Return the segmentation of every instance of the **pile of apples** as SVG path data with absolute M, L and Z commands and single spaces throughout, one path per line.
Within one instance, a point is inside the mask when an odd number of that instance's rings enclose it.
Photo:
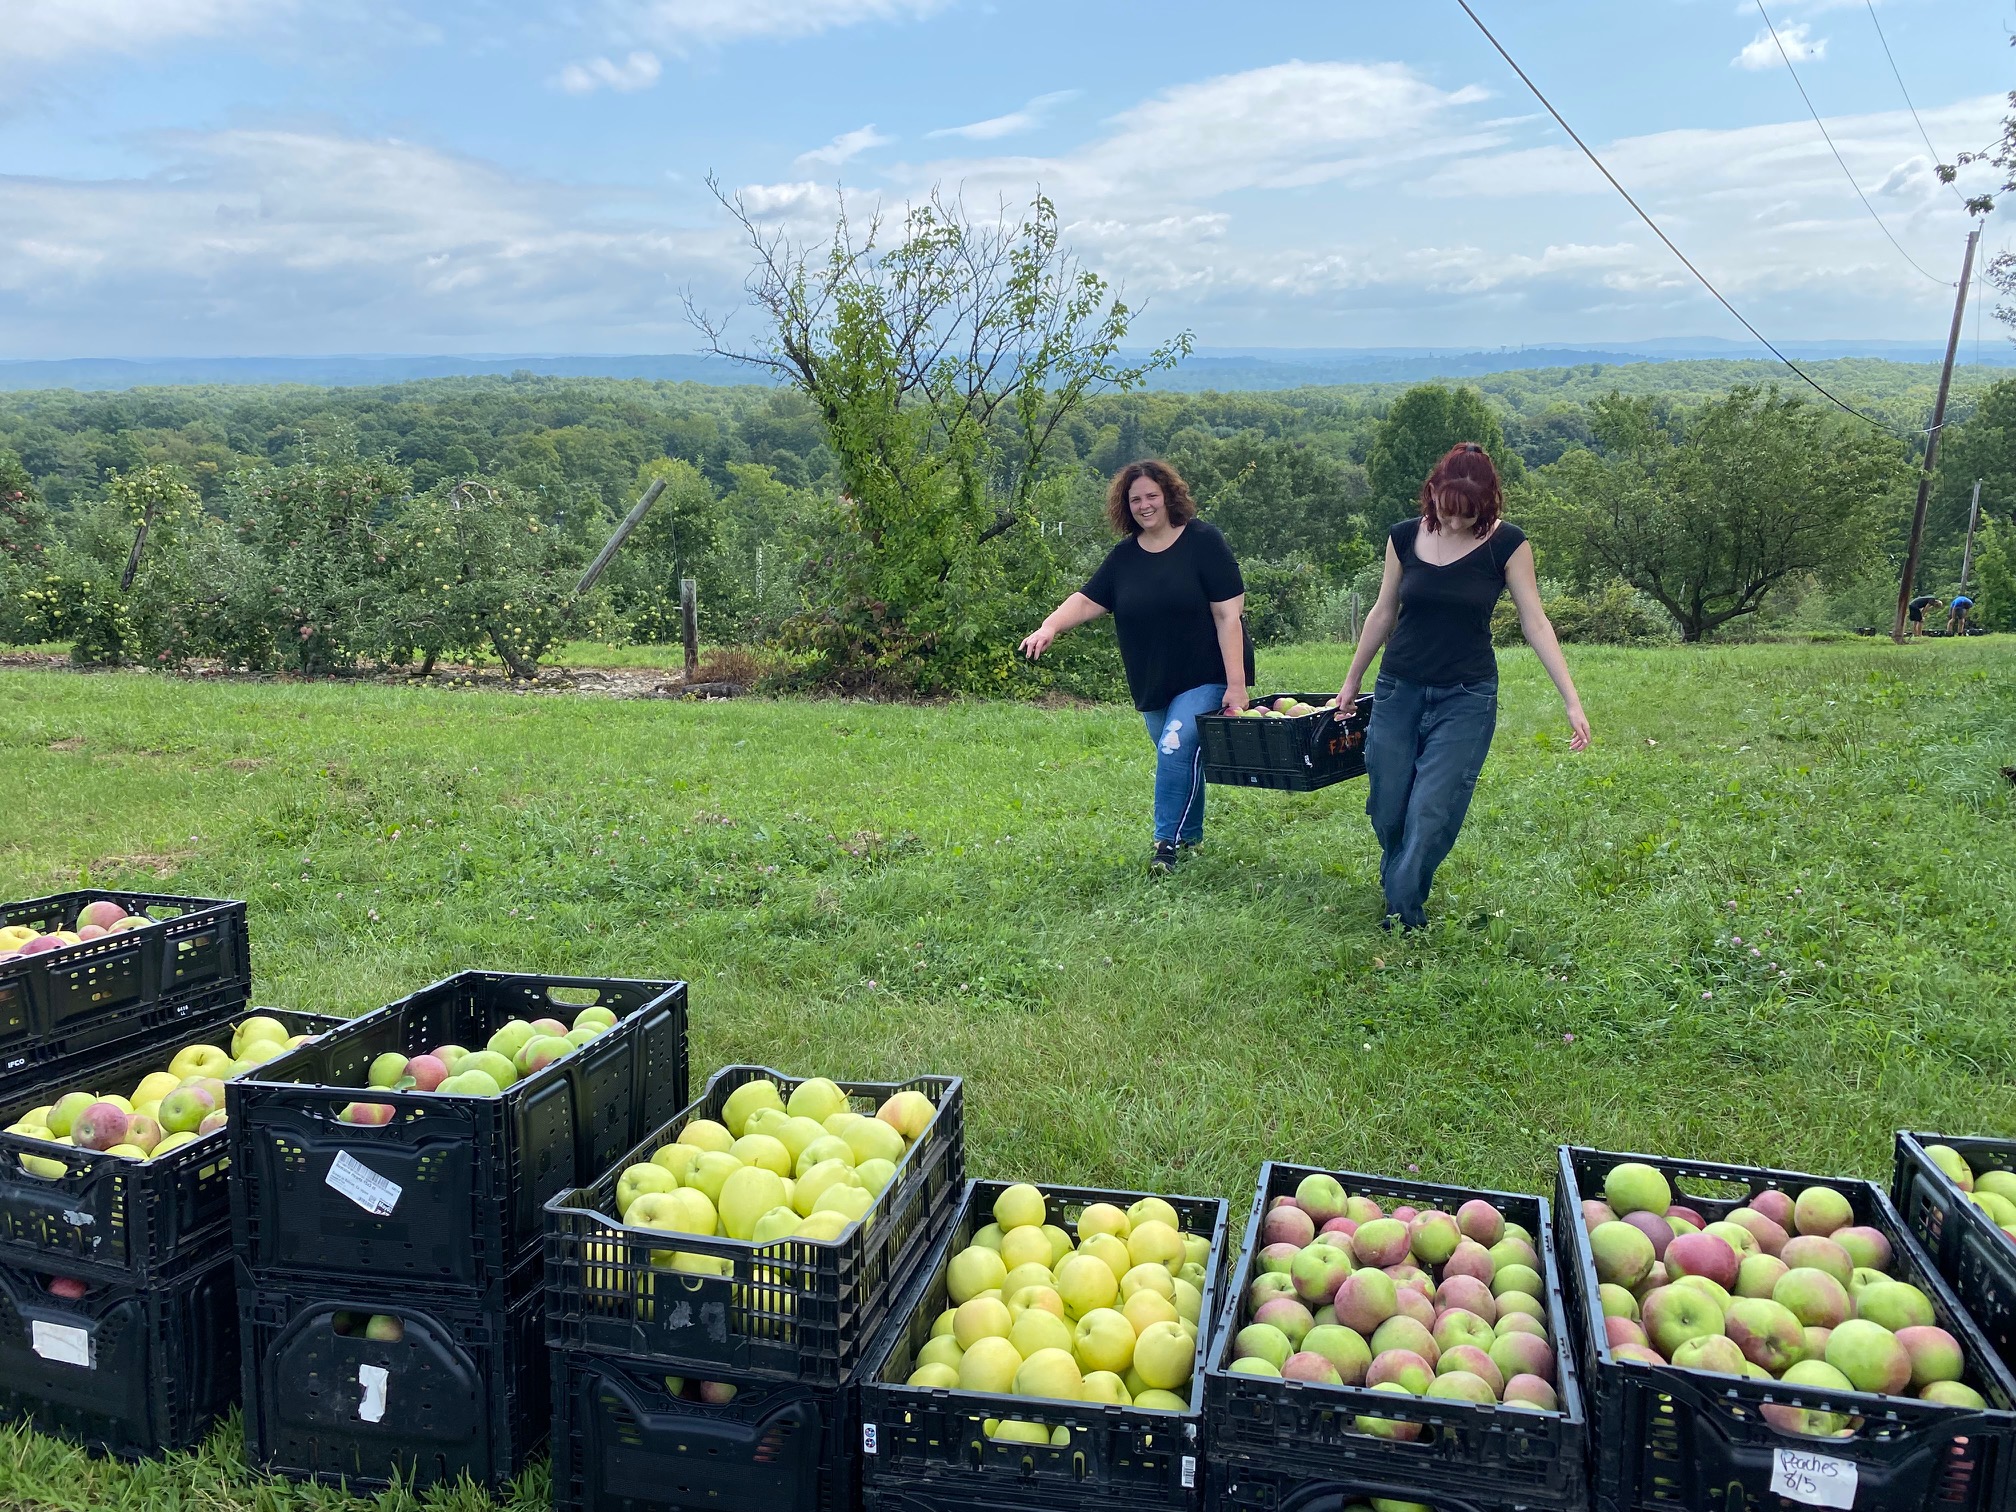
M 5 1131 L 32 1139 L 144 1161 L 169 1152 L 226 1124 L 224 1082 L 315 1037 L 291 1034 L 280 1021 L 261 1014 L 242 1021 L 233 1031 L 230 1051 L 203 1042 L 178 1050 L 164 1070 L 148 1074 L 127 1094 L 72 1091 L 50 1104 L 31 1109 Z M 32 1175 L 48 1178 L 61 1177 L 68 1169 L 61 1160 L 23 1155 L 19 1164 Z
M 1602 1199 L 1584 1201 L 1582 1217 L 1599 1285 L 1605 1330 L 1612 1357 L 1829 1390 L 1909 1396 L 1979 1410 L 1985 1400 L 1962 1380 L 1967 1364 L 1961 1342 L 1936 1324 L 1933 1303 L 1920 1288 L 1891 1276 L 1892 1246 L 1880 1229 L 1856 1225 L 1849 1198 L 1832 1188 L 1813 1186 L 1794 1196 L 1775 1190 L 1760 1192 L 1722 1221 L 1709 1223 L 1695 1210 L 1676 1204 L 1664 1173 L 1641 1162 L 1621 1162 L 1608 1170 Z M 1848 1436 L 1854 1428 L 1846 1415 L 1767 1403 L 1761 1409 L 1767 1420 L 1786 1432 L 1823 1437 Z
M 0 927 L 0 964 L 159 923 L 142 915 L 129 915 L 120 904 L 107 900 L 97 900 L 85 905 L 80 911 L 74 929 L 44 932 L 22 925 Z
M 797 1084 L 786 1100 L 776 1082 L 758 1077 L 737 1087 L 724 1101 L 721 1120 L 689 1118 L 671 1143 L 618 1174 L 616 1207 L 624 1225 L 656 1232 L 768 1244 L 787 1239 L 833 1242 L 864 1218 L 937 1114 L 936 1105 L 919 1090 L 898 1091 L 872 1117 L 853 1110 L 847 1093 L 831 1079 L 812 1078 Z M 669 1247 L 649 1257 L 656 1267 L 706 1275 L 732 1275 L 732 1261 Z
M 1340 1181 L 1326 1174 L 1309 1174 L 1291 1196 L 1277 1197 L 1263 1218 L 1260 1249 L 1245 1301 L 1247 1322 L 1233 1341 L 1232 1373 L 1551 1412 L 1558 1410 L 1555 1351 L 1547 1323 L 1542 1263 L 1532 1235 L 1483 1198 L 1466 1201 L 1453 1213 L 1401 1204 L 1388 1213 L 1370 1195 L 1347 1195 Z M 1396 1441 L 1416 1441 L 1423 1425 L 1366 1415 L 1354 1420 L 1357 1431 Z
M 367 1085 L 385 1090 L 495 1097 L 519 1080 L 558 1061 L 614 1026 L 618 1017 L 608 1008 L 590 1005 L 577 1012 L 571 1026 L 550 1018 L 508 1021 L 491 1035 L 483 1049 L 474 1051 L 451 1043 L 411 1056 L 393 1050 L 375 1057 L 367 1071 Z M 337 1115 L 342 1122 L 371 1126 L 388 1125 L 396 1111 L 392 1104 L 358 1101 L 346 1105 Z
M 994 1201 L 993 1220 L 947 1263 L 948 1308 L 937 1318 L 906 1385 L 1187 1412 L 1210 1245 L 1209 1237 L 1183 1232 L 1178 1214 L 1163 1198 L 1143 1197 L 1124 1210 L 1110 1203 L 1092 1203 L 1079 1215 L 1076 1238 L 1049 1220 L 1046 1198 L 1027 1183 L 1008 1186 Z M 1068 1443 L 1068 1429 L 1012 1420 L 986 1420 L 988 1437 L 1031 1443 Z
M 1976 1174 L 1963 1156 L 1946 1144 L 1925 1145 L 1925 1152 L 2007 1238 L 2016 1243 L 2016 1171 L 1992 1169 Z
M 1270 700 L 1255 700 L 1237 717 L 1256 718 L 1295 718 L 1318 714 L 1338 707 L 1334 696 L 1319 704 L 1313 705 L 1300 701 L 1292 696 L 1283 696 Z

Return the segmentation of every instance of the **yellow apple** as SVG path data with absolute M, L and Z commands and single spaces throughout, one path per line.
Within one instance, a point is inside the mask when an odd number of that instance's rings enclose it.
M 809 1215 L 815 1208 L 818 1199 L 834 1186 L 851 1186 L 856 1178 L 851 1166 L 841 1160 L 829 1160 L 803 1170 L 792 1186 L 792 1206 L 803 1215 Z
M 1002 1231 L 998 1225 L 991 1222 L 975 1232 L 971 1241 L 973 1245 L 994 1250 L 998 1253 L 1003 1236 Z
M 842 1214 L 852 1221 L 864 1221 L 876 1199 L 874 1193 L 862 1186 L 834 1184 L 829 1187 L 815 1200 L 812 1213 L 835 1212 Z
M 1052 1257 L 1049 1263 L 1053 1269 L 1068 1255 L 1075 1251 L 1075 1243 L 1071 1235 L 1062 1228 L 1054 1224 L 1045 1224 L 1044 1231 L 1051 1241 Z
M 770 1171 L 781 1178 L 794 1175 L 793 1158 L 788 1149 L 781 1141 L 767 1134 L 744 1134 L 737 1139 L 730 1152 L 745 1165 L 759 1167 Z
M 1176 1295 L 1176 1280 L 1165 1267 L 1154 1263 L 1144 1263 L 1133 1267 L 1120 1277 L 1120 1294 L 1123 1299 L 1131 1297 L 1135 1292 L 1144 1289 L 1152 1290 L 1173 1301 Z
M 1182 1236 L 1185 1249 L 1185 1265 L 1195 1265 L 1201 1271 L 1209 1259 L 1211 1247 L 1209 1239 L 1203 1235 L 1184 1233 Z
M 1069 1317 L 1078 1319 L 1097 1309 L 1110 1307 L 1117 1297 L 1119 1280 L 1110 1267 L 1096 1256 L 1082 1253 L 1067 1257 L 1057 1269 L 1055 1289 L 1064 1302 Z
M 772 1108 L 783 1112 L 785 1104 L 777 1086 L 766 1078 L 756 1078 L 739 1086 L 727 1096 L 722 1106 L 722 1122 L 733 1136 L 739 1137 L 746 1133 L 749 1117 L 760 1108 Z
M 1014 1319 L 1008 1338 L 1025 1360 L 1044 1350 L 1061 1350 L 1068 1353 L 1073 1347 L 1073 1330 L 1065 1321 L 1040 1308 L 1030 1308 Z
M 822 1077 L 815 1077 L 802 1082 L 791 1092 L 787 1106 L 790 1115 L 822 1123 L 834 1114 L 849 1110 L 849 1095 L 833 1081 Z
M 922 1137 L 936 1113 L 936 1108 L 927 1095 L 917 1090 L 909 1089 L 895 1093 L 883 1103 L 876 1116 L 893 1127 L 908 1141 L 914 1141 Z
M 814 1166 L 836 1160 L 844 1164 L 850 1169 L 858 1162 L 852 1147 L 845 1140 L 833 1135 L 822 1135 L 819 1139 L 812 1141 L 796 1157 L 793 1174 L 801 1177 Z
M 1182 1278 L 1174 1280 L 1174 1299 L 1178 1314 L 1184 1320 L 1194 1325 L 1201 1320 L 1202 1296 L 1197 1286 Z
M 791 1155 L 795 1170 L 798 1158 L 811 1143 L 826 1136 L 826 1132 L 817 1121 L 802 1117 L 787 1117 L 781 1125 L 767 1127 L 763 1130 L 782 1142 Z
M 718 1207 L 721 1190 L 729 1177 L 745 1167 L 734 1155 L 726 1152 L 704 1151 L 682 1182 L 682 1188 L 691 1188 L 700 1192 Z
M 659 1166 L 673 1175 L 677 1184 L 684 1184 L 687 1175 L 703 1151 L 696 1145 L 675 1143 L 661 1148 L 651 1158 L 651 1163 Z
M 998 1441 L 1040 1444 L 1050 1444 L 1052 1431 L 1040 1424 L 1016 1420 L 988 1420 L 982 1427 L 989 1438 Z
M 993 1209 L 993 1217 L 1004 1233 L 1023 1226 L 1032 1226 L 1039 1229 L 1047 1222 L 1047 1205 L 1041 1192 L 1032 1184 L 1018 1183 L 1006 1187 L 996 1198 Z
M 958 1367 L 960 1390 L 1008 1394 L 1022 1365 L 1021 1358 L 1006 1338 L 989 1336 L 978 1339 L 962 1356 Z
M 962 1350 L 971 1350 L 979 1339 L 990 1337 L 1008 1338 L 1012 1332 L 1013 1319 L 1004 1303 L 994 1298 L 976 1297 L 960 1305 L 955 1315 L 953 1338 Z
M 1126 1242 L 1109 1235 L 1099 1235 L 1081 1242 L 1078 1253 L 1087 1256 L 1096 1257 L 1111 1270 L 1116 1282 L 1136 1263 L 1132 1258 Z
M 1150 1388 L 1170 1390 L 1188 1383 L 1193 1372 L 1197 1342 L 1178 1322 L 1162 1321 L 1153 1323 L 1137 1335 L 1133 1366 Z
M 626 1167 L 619 1177 L 616 1189 L 616 1211 L 620 1214 L 626 1213 L 636 1198 L 647 1192 L 666 1192 L 678 1189 L 679 1182 L 672 1173 L 655 1164 L 646 1163 Z
M 242 1058 L 245 1046 L 263 1041 L 285 1046 L 290 1036 L 286 1026 L 270 1016 L 256 1015 L 243 1020 L 233 1031 L 231 1049 L 234 1058 Z
M 1084 1376 L 1080 1399 L 1088 1402 L 1124 1406 L 1131 1405 L 1131 1400 L 1121 1376 L 1109 1371 L 1093 1371 Z
M 956 1316 L 956 1308 L 945 1308 L 934 1322 L 932 1333 L 932 1337 L 951 1336 L 953 1331 L 953 1321 Z
M 1015 1395 L 1064 1400 L 1079 1400 L 1083 1386 L 1082 1374 L 1076 1361 L 1066 1349 L 1045 1348 L 1026 1358 L 1014 1377 L 1013 1388 Z
M 185 1047 L 177 1052 L 170 1060 L 167 1071 L 177 1078 L 178 1083 L 195 1076 L 222 1077 L 236 1058 L 214 1045 L 198 1044 Z
M 804 1218 L 794 1238 L 819 1242 L 834 1242 L 855 1222 L 843 1213 L 828 1209 L 811 1213 Z
M 937 1363 L 922 1365 L 910 1375 L 905 1384 L 912 1387 L 940 1389 L 956 1389 L 959 1385 L 959 1375 L 956 1365 Z
M 1153 1264 L 1169 1267 L 1178 1267 L 1184 1262 L 1185 1254 L 1181 1235 L 1174 1226 L 1151 1218 L 1134 1224 L 1126 1241 L 1127 1250 L 1134 1265 Z
M 1138 1228 L 1143 1221 L 1151 1219 L 1160 1221 L 1173 1230 L 1180 1230 L 1180 1219 L 1171 1205 L 1160 1197 L 1145 1197 L 1131 1204 L 1126 1213 L 1132 1226 Z
M 948 1334 L 930 1338 L 919 1351 L 917 1359 L 920 1365 L 931 1364 L 943 1364 L 956 1368 L 964 1351 L 955 1338 Z
M 1109 1234 L 1124 1241 L 1131 1226 L 1125 1212 L 1114 1204 L 1099 1202 L 1087 1206 L 1079 1218 L 1078 1230 L 1081 1240 L 1099 1234 Z
M 660 1232 L 683 1233 L 706 1237 L 714 1236 L 718 1231 L 718 1215 L 711 1201 L 697 1189 L 681 1187 L 667 1192 L 646 1192 L 623 1214 L 626 1225 Z
M 1188 1412 L 1190 1404 L 1185 1398 L 1165 1389 L 1151 1389 L 1134 1395 L 1130 1405 L 1136 1409 Z
M 803 1221 L 792 1207 L 780 1206 L 771 1210 L 758 1219 L 751 1237 L 757 1244 L 768 1244 L 797 1235 Z
M 1004 1299 L 1008 1304 L 1012 1313 L 1018 1314 L 1022 1309 L 1033 1306 L 1041 1308 L 1060 1318 L 1064 1318 L 1065 1308 L 1049 1279 L 1015 1285 L 1017 1276 L 1035 1273 L 1033 1268 L 1023 1268 L 1021 1272 L 1011 1273 L 1002 1290 Z
M 740 1240 L 753 1239 L 758 1221 L 774 1209 L 784 1205 L 785 1197 L 782 1178 L 774 1171 L 762 1166 L 744 1166 L 730 1174 L 722 1184 L 716 1203 L 720 1224 L 729 1237 Z
M 890 1161 L 892 1165 L 902 1160 L 907 1149 L 902 1135 L 888 1124 L 874 1118 L 862 1118 L 847 1126 L 841 1137 L 854 1153 L 855 1163 L 878 1159 Z
M 148 1102 L 156 1103 L 179 1087 L 180 1081 L 172 1072 L 158 1071 L 147 1075 L 135 1088 L 132 1099 L 136 1107 Z
M 707 1119 L 691 1119 L 680 1132 L 675 1142 L 692 1146 L 702 1151 L 726 1152 L 732 1148 L 735 1136 L 720 1123 Z
M 1155 1323 L 1178 1323 L 1182 1321 L 1173 1302 L 1154 1291 L 1142 1289 L 1125 1299 L 1120 1310 L 1138 1335 Z
M 1024 1225 L 1008 1229 L 1003 1234 L 999 1254 L 1004 1263 L 1011 1271 L 1025 1265 L 1036 1265 L 1048 1268 L 1054 1256 L 1049 1239 L 1040 1226 Z
M 984 1291 L 1001 1288 L 1008 1272 L 999 1254 L 976 1244 L 961 1251 L 950 1262 L 947 1273 L 948 1290 L 954 1303 L 961 1304 Z

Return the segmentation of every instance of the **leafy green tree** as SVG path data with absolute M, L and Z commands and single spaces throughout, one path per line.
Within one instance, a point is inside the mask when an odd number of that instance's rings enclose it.
M 1943 439 L 1927 533 L 1956 549 L 1964 539 L 1976 479 L 1980 480 L 1984 515 L 2016 520 L 2016 379 L 2005 379 L 1989 389 L 1965 424 L 1955 428 Z
M 2012 549 L 2011 530 L 2000 524 L 1992 524 L 1985 528 L 1977 542 L 1971 593 L 1976 602 L 1971 616 L 1972 622 L 1991 631 L 2016 631 L 2016 549 Z
M 333 450 L 288 467 L 264 470 L 241 479 L 234 514 L 239 536 L 266 561 L 269 630 L 284 659 L 304 674 L 349 669 L 376 649 L 382 607 L 391 589 L 387 545 L 379 536 L 397 503 L 411 490 L 408 475 L 390 463 L 357 460 Z
M 1771 590 L 1789 579 L 1811 575 L 1828 584 L 1849 580 L 1878 552 L 1886 511 L 1895 512 L 1908 477 L 1901 445 L 1863 425 L 1853 425 L 1779 392 L 1741 389 L 1694 412 L 1679 426 L 1662 422 L 1651 401 L 1615 395 L 1595 406 L 1594 431 L 1604 453 L 1578 448 L 1541 473 L 1531 521 L 1536 537 L 1586 585 L 1616 578 L 1653 597 L 1672 615 L 1686 641 L 1697 641 L 1728 621 L 1757 612 Z
M 1506 444 L 1502 426 L 1484 397 L 1475 389 L 1431 384 L 1413 387 L 1394 402 L 1378 429 L 1365 465 L 1373 500 L 1389 519 L 1406 517 L 1417 512 L 1420 487 L 1444 455 L 1455 445 L 1473 441 L 1489 451 L 1505 484 L 1515 483 L 1526 475 L 1522 460 Z
M 1184 476 L 1209 517 L 1240 556 L 1272 560 L 1302 557 L 1336 577 L 1347 577 L 1371 555 L 1366 543 L 1369 490 L 1362 467 L 1298 440 L 1271 438 L 1254 429 L 1220 440 L 1191 427 L 1169 448 L 1168 459 Z
M 48 509 L 32 479 L 14 452 L 0 448 L 0 644 L 53 639 L 59 634 L 43 601 L 55 538 Z
M 1095 392 L 1131 388 L 1187 351 L 1187 336 L 1134 363 L 1120 356 L 1133 313 L 1062 246 L 1055 208 L 1039 196 L 1026 216 L 976 223 L 958 203 L 936 194 L 907 210 L 899 231 L 885 238 L 879 220 L 859 229 L 842 211 L 834 236 L 824 248 L 808 248 L 762 226 L 739 200 L 721 197 L 743 230 L 755 265 L 748 286 L 769 330 L 753 352 L 729 346 L 722 322 L 695 315 L 714 352 L 765 368 L 804 392 L 819 416 L 844 489 L 827 520 L 829 547 L 811 570 L 818 602 L 792 622 L 786 637 L 834 687 L 996 691 L 1013 675 L 1013 625 L 1059 585 L 1056 564 L 1034 528 L 1034 505 L 1069 417 Z
M 716 600 L 731 589 L 715 566 L 722 527 L 720 502 L 713 484 L 693 463 L 681 459 L 659 458 L 639 468 L 631 486 L 639 495 L 653 480 L 662 478 L 667 485 L 648 515 L 624 545 L 607 573 L 613 605 L 635 641 L 646 644 L 671 644 L 681 639 L 681 577 L 697 578 L 704 634 L 718 640 L 722 615 Z

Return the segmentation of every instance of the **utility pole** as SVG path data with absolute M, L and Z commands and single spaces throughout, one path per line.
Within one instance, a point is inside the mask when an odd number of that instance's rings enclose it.
M 1914 593 L 1930 490 L 1936 465 L 1957 351 L 1962 333 L 1965 307 L 1980 230 L 1970 230 L 1950 334 L 1919 486 L 1893 626 L 1893 642 L 1904 644 L 1908 604 Z
M 1971 555 L 1980 514 L 1980 497 L 1982 481 L 1978 479 L 1974 485 L 1968 530 L 1963 555 L 1963 563 L 1960 576 L 1959 593 L 1965 594 L 1971 566 Z

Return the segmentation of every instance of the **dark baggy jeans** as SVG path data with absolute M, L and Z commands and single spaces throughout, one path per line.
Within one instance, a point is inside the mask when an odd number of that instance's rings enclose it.
M 1382 850 L 1381 882 L 1387 913 L 1411 928 L 1426 924 L 1425 904 L 1437 869 L 1454 846 L 1495 731 L 1497 681 L 1427 687 L 1384 674 L 1378 676 L 1365 754 L 1369 786 L 1367 812 Z

